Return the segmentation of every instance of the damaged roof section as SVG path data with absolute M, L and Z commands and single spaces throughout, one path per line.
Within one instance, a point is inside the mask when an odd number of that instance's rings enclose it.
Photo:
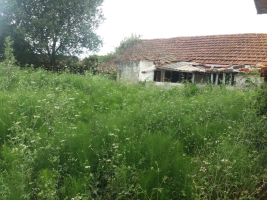
M 200 70 L 200 68 L 196 67 L 193 66 L 194 63 L 186 62 L 178 62 L 176 63 L 168 64 L 157 68 L 162 69 L 164 69 L 174 71 L 193 72 L 199 72 Z
M 157 67 L 157 69 L 163 69 L 172 71 L 189 72 L 189 73 L 196 72 L 211 73 L 230 72 L 259 72 L 260 70 L 260 66 L 256 68 L 257 67 L 252 67 L 248 65 L 236 65 L 232 66 L 226 65 L 200 65 L 199 63 L 185 62 L 176 62 L 178 63 L 173 63 L 162 66 Z M 143 71 L 143 73 L 147 72 L 148 71 Z

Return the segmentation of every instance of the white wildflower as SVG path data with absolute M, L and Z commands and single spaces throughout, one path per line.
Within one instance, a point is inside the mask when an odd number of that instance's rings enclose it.
M 14 148 L 13 147 L 12 152 L 17 151 L 18 151 L 18 148 Z
M 76 98 L 69 98 L 69 100 L 74 100 Z
M 205 167 L 201 167 L 199 171 L 204 172 L 206 172 L 206 168 Z
M 206 161 L 202 161 L 207 165 L 210 164 L 210 163 Z
M 77 127 L 69 127 L 67 128 L 73 129 L 77 129 Z
M 90 168 L 90 166 L 85 166 L 86 169 Z

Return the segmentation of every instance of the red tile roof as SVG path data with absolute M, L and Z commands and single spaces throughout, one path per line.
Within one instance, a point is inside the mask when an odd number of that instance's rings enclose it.
M 178 62 L 182 61 L 187 62 L 194 62 L 202 64 L 233 65 L 237 65 L 242 64 L 246 65 L 267 64 L 267 34 L 233 34 L 231 35 L 218 35 L 202 36 L 180 37 L 165 39 L 150 39 L 142 40 L 134 44 L 117 56 L 114 60 L 110 61 L 109 65 L 115 61 L 132 60 L 150 60 L 155 62 L 157 66 L 160 66 L 174 62 Z M 105 66 L 104 62 L 103 66 Z

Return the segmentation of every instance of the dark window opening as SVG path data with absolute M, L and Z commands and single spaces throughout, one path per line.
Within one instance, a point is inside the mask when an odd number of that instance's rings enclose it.
M 225 83 L 227 85 L 229 85 L 231 77 L 229 73 L 226 74 Z
M 234 78 L 235 76 L 233 73 L 232 76 L 231 85 L 234 85 L 235 83 L 234 79 L 236 78 Z
M 155 71 L 154 74 L 154 81 L 159 82 L 161 81 L 161 71 Z
M 176 83 L 180 81 L 180 73 L 176 71 L 173 71 L 172 73 L 171 82 Z
M 200 84 L 210 82 L 211 78 L 211 75 L 210 74 L 200 73 L 195 73 L 195 83 L 202 83 Z
M 191 73 L 182 72 L 172 71 L 165 71 L 164 83 L 165 82 L 171 82 L 175 83 L 180 82 L 192 82 L 192 80 L 193 74 Z M 164 80 L 161 80 L 161 71 L 154 71 L 154 81 L 158 82 L 162 82 Z
M 221 84 L 223 84 L 223 74 L 218 74 L 218 82 L 219 86 Z
M 230 73 L 226 73 L 225 84 L 227 85 L 231 85 L 235 84 L 234 79 L 234 74 L 232 74 L 232 78 Z
M 165 71 L 165 77 L 164 81 L 167 82 L 171 82 L 172 72 L 170 71 Z
M 181 75 L 181 82 L 192 82 L 192 80 L 193 74 L 191 73 L 182 72 Z

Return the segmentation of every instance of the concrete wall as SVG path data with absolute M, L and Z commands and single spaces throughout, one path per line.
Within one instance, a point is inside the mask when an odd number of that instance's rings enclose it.
M 260 75 L 247 75 L 243 73 L 238 73 L 240 74 L 236 74 L 234 77 L 234 81 L 236 86 L 245 86 L 247 85 L 246 80 L 251 80 L 252 82 L 257 84 L 259 85 L 265 80 L 261 77 L 258 76 Z
M 137 83 L 139 79 L 139 74 L 140 68 L 139 66 L 141 61 L 119 61 L 117 65 L 118 70 L 117 75 L 117 81 L 122 80 L 133 83 Z
M 184 87 L 185 85 L 186 84 L 178 83 L 164 82 L 155 82 L 154 85 L 163 87 L 164 88 L 180 87 Z
M 155 66 L 153 62 L 151 61 L 141 61 L 140 64 L 139 76 L 139 80 L 140 82 L 149 81 L 153 81 L 154 77 L 154 70 L 148 71 L 146 73 L 142 73 L 142 71 L 144 71 L 150 68 L 150 69 L 154 67 Z
M 154 71 L 149 71 L 145 73 L 142 73 L 142 71 L 144 71 L 150 68 L 153 68 L 154 65 L 152 61 L 119 61 L 117 65 L 118 70 L 117 75 L 117 81 L 119 80 L 123 80 L 128 82 L 135 83 L 146 81 L 153 81 L 154 75 Z

